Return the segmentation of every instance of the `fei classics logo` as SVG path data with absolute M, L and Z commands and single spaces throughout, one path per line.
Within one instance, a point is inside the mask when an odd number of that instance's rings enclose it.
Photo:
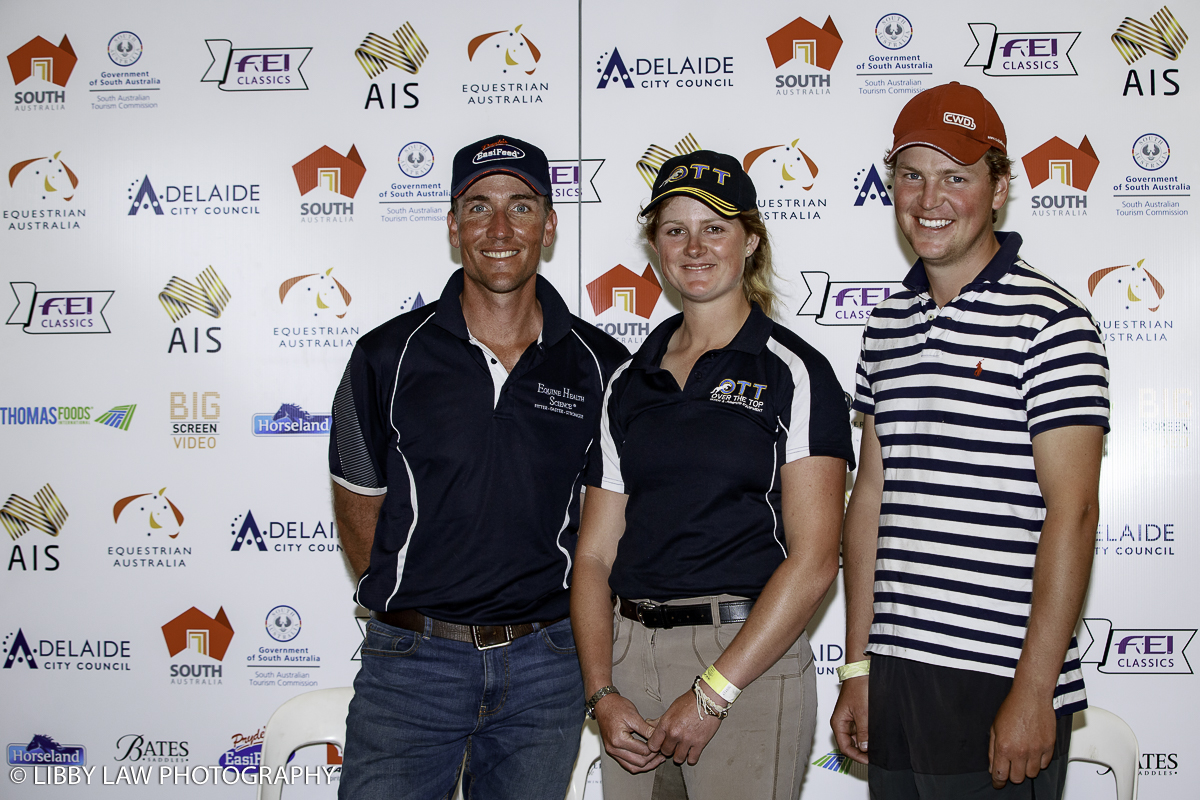
M 300 69 L 312 47 L 234 49 L 231 41 L 226 39 L 205 39 L 213 61 L 200 82 L 213 82 L 223 91 L 275 91 L 308 90 Z
M 976 46 L 964 66 L 982 68 L 984 74 L 993 77 L 1022 76 L 1074 76 L 1078 74 L 1069 56 L 1069 52 L 1081 32 L 999 32 L 996 25 L 989 23 L 969 23 L 970 30 L 976 42 Z
M 1197 629 L 1153 629 L 1147 628 L 1115 629 L 1111 621 L 1103 618 L 1085 619 L 1083 623 L 1091 641 L 1081 656 L 1081 663 L 1096 663 L 1098 671 L 1108 674 L 1192 674 L 1192 669 L 1184 651 L 1195 636 Z
M 17 305 L 7 320 L 7 325 L 19 325 L 26 334 L 102 334 L 111 333 L 103 312 L 114 292 L 110 290 L 98 291 L 38 291 L 35 283 L 14 281 L 9 284 L 17 300 Z

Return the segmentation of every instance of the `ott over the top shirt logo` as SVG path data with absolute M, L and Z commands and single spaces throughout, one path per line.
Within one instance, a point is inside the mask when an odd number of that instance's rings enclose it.
M 726 404 L 741 406 L 757 412 L 761 412 L 765 403 L 761 398 L 764 391 L 769 387 L 765 384 L 757 384 L 750 381 L 725 378 L 710 392 L 710 400 Z

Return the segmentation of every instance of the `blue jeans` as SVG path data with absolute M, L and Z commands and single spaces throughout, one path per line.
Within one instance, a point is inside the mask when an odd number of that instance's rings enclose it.
M 463 797 L 470 800 L 563 800 L 578 752 L 584 715 L 582 680 L 569 619 L 517 639 L 507 646 L 480 651 L 473 644 L 429 636 L 429 623 L 424 635 L 371 620 L 367 625 L 360 670 L 354 682 L 355 694 L 349 709 L 342 776 L 338 796 L 342 800 L 441 800 L 452 796 L 461 766 L 463 770 Z

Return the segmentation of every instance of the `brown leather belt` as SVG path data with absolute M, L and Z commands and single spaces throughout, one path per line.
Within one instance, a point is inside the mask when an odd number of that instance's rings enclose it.
M 518 624 L 514 625 L 470 625 L 451 623 L 431 618 L 411 609 L 393 611 L 371 611 L 373 618 L 387 625 L 424 634 L 427 620 L 431 623 L 430 634 L 435 637 L 471 643 L 479 650 L 484 650 L 507 645 L 514 640 L 556 623 L 566 618 L 565 616 L 551 621 Z
M 713 621 L 711 605 L 706 603 L 683 605 L 657 604 L 650 601 L 636 602 L 619 597 L 619 612 L 622 616 L 639 622 L 646 627 L 667 629 L 679 626 L 712 625 Z M 719 602 L 719 617 L 722 624 L 740 623 L 746 621 L 754 604 L 751 600 Z

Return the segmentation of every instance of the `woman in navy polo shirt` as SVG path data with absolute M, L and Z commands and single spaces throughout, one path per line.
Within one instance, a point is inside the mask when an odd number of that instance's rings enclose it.
M 603 459 L 593 458 L 573 572 L 572 617 L 588 701 L 605 741 L 603 776 L 606 800 L 651 797 L 657 767 L 669 759 L 682 766 L 690 800 L 798 796 L 816 722 L 815 669 L 804 629 L 837 573 L 846 468 L 853 458 L 845 396 L 824 356 L 773 319 L 772 260 L 753 185 L 735 158 L 708 150 L 668 159 L 656 178 L 651 201 L 642 212 L 644 235 L 658 255 L 664 277 L 680 294 L 684 312 L 660 324 L 632 359 L 614 373 L 606 393 L 600 440 Z

